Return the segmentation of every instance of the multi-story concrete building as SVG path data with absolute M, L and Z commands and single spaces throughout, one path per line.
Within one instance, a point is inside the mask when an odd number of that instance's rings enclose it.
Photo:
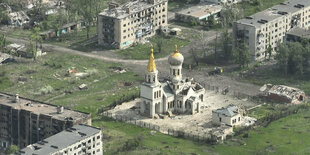
M 237 3 L 241 1 L 242 0 L 200 0 L 200 2 L 208 2 L 218 4 L 225 4 L 229 5 Z
M 220 13 L 222 9 L 222 7 L 223 6 L 211 4 L 213 5 L 207 4 L 200 4 L 202 5 L 193 6 L 175 13 L 175 19 L 179 21 L 186 22 L 192 22 L 193 20 L 198 22 L 199 24 L 200 20 L 202 23 L 210 17 L 210 16 L 214 16 L 215 19 L 217 19 L 220 17 Z
M 109 8 L 103 12 L 99 14 L 98 19 L 98 44 L 107 46 L 105 45 L 111 46 L 122 49 L 130 46 L 134 43 L 139 41 L 147 37 L 153 36 L 160 28 L 167 26 L 168 20 L 167 11 L 168 13 L 168 0 L 138 0 L 134 1 L 131 1 L 123 5 L 119 6 L 116 4 L 110 4 Z
M 12 144 L 16 145 L 20 148 L 22 148 L 37 142 L 62 131 L 73 126 L 77 124 L 84 124 L 91 125 L 91 115 L 83 112 L 75 111 L 49 104 L 41 102 L 12 95 L 0 93 L 0 149 L 6 149 Z
M 238 44 L 243 42 L 247 44 L 251 52 L 252 60 L 262 60 L 265 56 L 265 52 L 270 45 L 274 51 L 277 46 L 277 43 L 281 43 L 284 41 L 286 33 L 292 29 L 298 27 L 308 29 L 310 25 L 310 0 L 290 0 L 263 11 L 247 17 L 233 23 L 233 27 L 234 49 Z
M 75 125 L 75 126 L 43 140 L 37 143 L 30 145 L 23 149 L 16 154 L 23 155 L 103 155 L 102 146 L 102 134 L 101 129 L 85 125 Z

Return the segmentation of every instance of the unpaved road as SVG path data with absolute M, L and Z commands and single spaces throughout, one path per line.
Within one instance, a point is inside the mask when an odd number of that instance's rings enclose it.
M 193 77 L 197 81 L 201 82 L 202 84 L 207 85 L 216 86 L 222 88 L 228 86 L 230 87 L 230 90 L 237 91 L 245 94 L 252 95 L 257 95 L 259 92 L 259 86 L 251 84 L 239 82 L 231 77 L 221 76 L 207 76 L 206 70 L 191 70 L 183 69 L 183 77 Z M 101 60 L 107 62 L 120 63 L 136 72 L 140 75 L 143 76 L 146 70 L 146 67 L 148 60 L 132 60 L 117 58 L 117 56 L 110 56 L 115 54 L 112 54 L 107 53 L 107 51 L 96 51 L 89 53 L 84 52 L 67 48 L 49 44 L 43 44 L 42 47 L 52 51 L 59 52 L 74 54 Z M 169 65 L 167 60 L 168 56 L 167 57 L 156 59 L 156 64 L 159 71 L 159 76 L 162 78 L 168 77 L 169 73 Z M 183 54 L 185 58 L 191 56 L 189 52 L 191 47 L 197 47 L 199 43 L 195 42 L 191 42 L 191 44 L 183 47 L 178 50 Z M 209 42 L 215 39 L 216 35 L 215 31 L 210 31 L 206 32 L 197 30 L 197 33 L 205 33 L 209 37 L 206 39 L 208 43 Z M 30 42 L 27 40 L 19 39 L 8 37 L 7 36 L 7 40 L 16 43 L 28 44 Z

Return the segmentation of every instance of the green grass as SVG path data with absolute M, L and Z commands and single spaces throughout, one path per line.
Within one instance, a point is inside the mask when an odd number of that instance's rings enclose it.
M 56 38 L 45 41 L 47 43 L 53 44 L 59 46 L 71 48 L 75 49 L 79 49 L 79 47 L 83 47 L 88 43 L 89 39 L 87 39 L 87 33 L 86 29 L 83 29 L 77 32 L 75 32 L 69 33 L 64 35 L 59 38 L 56 39 Z M 90 28 L 89 37 L 91 38 L 95 36 L 97 32 L 97 28 L 96 27 L 92 27 Z
M 252 4 L 251 1 L 246 1 L 242 3 L 237 4 L 237 8 L 242 9 L 243 9 L 244 13 L 244 16 L 249 16 L 256 13 L 269 8 L 273 6 L 283 2 L 287 0 L 260 0 L 261 2 L 261 6 Z
M 270 67 L 265 68 L 267 67 L 261 66 L 264 67 L 263 69 L 255 68 L 249 70 L 247 75 L 242 78 L 241 81 L 244 82 L 252 83 L 257 85 L 261 85 L 261 86 L 268 83 L 280 85 L 287 85 L 299 88 L 303 90 L 308 94 L 310 94 L 310 81 L 308 80 L 310 76 L 310 72 L 308 69 L 305 73 L 304 76 L 294 75 L 286 75 L 286 76 L 281 72 L 280 72 L 276 66 Z M 250 73 L 255 73 L 253 74 L 248 74 Z
M 232 139 L 236 139 L 247 145 L 240 145 L 239 143 L 228 140 L 225 144 L 217 145 L 213 151 L 214 151 L 220 154 L 305 154 L 309 153 L 310 149 L 310 139 L 308 138 L 310 135 L 310 118 L 309 110 L 307 110 L 278 120 L 273 122 L 267 127 L 260 127 L 254 130 L 248 131 L 249 137 L 247 138 L 242 138 L 242 135 Z
M 24 39 L 29 39 L 29 38 L 31 34 L 31 30 L 27 30 L 19 28 L 14 28 L 16 29 L 11 29 L 10 31 L 6 32 L 6 35 L 10 37 Z
M 161 58 L 166 56 L 174 52 L 175 50 L 175 45 L 178 45 L 178 47 L 182 47 L 188 45 L 189 43 L 189 41 L 182 40 L 174 37 L 170 37 L 168 38 L 159 36 L 155 36 L 149 39 L 150 43 L 146 44 L 138 44 L 133 46 L 126 49 L 121 50 L 117 50 L 116 53 L 120 55 L 122 57 L 128 59 L 135 59 L 139 60 L 148 59 L 149 57 L 150 49 L 151 47 L 150 42 L 154 47 L 154 54 L 155 58 Z M 158 50 L 156 42 L 160 41 L 158 40 L 162 40 L 163 44 L 162 45 L 162 52 L 159 53 Z
M 53 104 L 62 105 L 75 109 L 95 114 L 100 107 L 104 107 L 125 96 L 130 96 L 137 93 L 139 89 L 137 87 L 140 82 L 141 78 L 129 70 L 128 72 L 121 74 L 115 73 L 110 67 L 122 66 L 120 64 L 108 63 L 93 59 L 69 54 L 58 53 L 54 52 L 42 57 L 35 62 L 31 60 L 23 60 L 18 62 L 0 66 L 0 83 L 6 83 L 0 86 L 0 91 L 6 92 L 14 94 L 17 93 L 23 96 L 43 101 L 50 100 Z M 87 77 L 78 78 L 73 75 L 67 76 L 67 70 L 72 67 L 75 67 L 78 72 L 86 72 L 90 70 L 94 70 L 94 73 Z M 46 94 L 44 95 L 40 93 L 40 89 L 50 85 L 53 89 L 52 93 Z M 78 86 L 84 83 L 88 85 L 88 90 L 79 91 Z M 129 87 L 123 85 L 124 82 L 131 82 L 133 86 Z M 63 93 L 72 91 L 64 96 L 61 96 Z M 24 84 L 19 83 L 23 78 Z M 60 97 L 53 99 L 56 95 Z M 95 80 L 99 80 L 96 83 Z
M 310 138 L 310 115 L 309 111 L 303 111 L 297 114 L 292 115 L 270 123 L 267 127 L 260 127 L 248 132 L 249 137 L 244 139 L 241 135 L 232 138 L 237 139 L 242 143 L 229 140 L 223 144 L 217 145 L 210 145 L 180 138 L 170 136 L 157 132 L 151 135 L 151 130 L 139 127 L 134 125 L 116 121 L 106 117 L 102 117 L 97 114 L 98 108 L 110 105 L 115 101 L 127 96 L 137 93 L 141 78 L 131 71 L 121 74 L 115 73 L 108 68 L 115 66 L 122 66 L 118 64 L 108 63 L 93 59 L 69 54 L 58 53 L 54 52 L 42 57 L 35 62 L 31 60 L 25 60 L 9 64 L 0 66 L 0 81 L 2 82 L 0 86 L 0 91 L 8 92 L 13 94 L 18 93 L 24 96 L 39 100 L 46 100 L 62 94 L 66 90 L 73 93 L 50 100 L 52 104 L 62 105 L 86 112 L 92 113 L 93 119 L 93 125 L 99 127 L 103 127 L 105 154 L 111 155 L 118 154 L 166 154 L 170 155 L 179 154 L 271 154 L 288 154 L 292 153 L 301 154 L 305 154 L 310 151 Z M 65 76 L 67 68 L 74 66 L 78 72 L 83 72 L 88 69 L 96 69 L 97 72 L 86 78 L 76 79 L 75 77 Z M 249 115 L 258 118 L 263 117 L 274 110 L 272 105 L 267 105 L 250 111 Z M 47 85 L 53 86 L 54 90 L 51 94 L 43 95 L 36 94 L 38 90 Z M 82 83 L 88 84 L 89 89 L 82 91 L 75 89 Z M 133 139 L 138 139 L 138 145 L 126 150 L 126 146 L 131 143 Z M 133 86 L 129 87 L 121 86 L 119 82 L 133 82 Z M 27 79 L 24 84 L 18 84 L 17 79 L 23 77 Z M 2 84 L 8 82 L 7 86 Z M 95 83 L 94 80 L 100 80 Z

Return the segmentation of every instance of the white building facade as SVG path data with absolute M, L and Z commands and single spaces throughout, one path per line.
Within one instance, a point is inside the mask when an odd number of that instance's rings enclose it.
M 98 15 L 98 44 L 103 45 L 111 45 L 116 48 L 123 49 L 129 47 L 134 43 L 138 42 L 148 37 L 155 35 L 157 31 L 164 27 L 166 27 L 168 23 L 168 0 L 137 0 L 133 1 L 130 1 L 122 5 L 114 4 L 115 5 L 110 4 L 109 8 L 104 11 Z
M 224 124 L 227 125 L 234 127 L 232 126 L 237 126 L 241 125 L 242 121 L 242 116 L 238 107 L 234 105 L 229 105 L 229 106 L 221 108 L 222 109 L 213 110 L 212 113 L 212 123 L 218 125 Z
M 170 65 L 170 77 L 168 81 L 162 83 L 158 81 L 158 69 L 157 71 L 152 48 L 147 69 L 145 76 L 145 81 L 141 85 L 141 90 L 140 95 L 141 99 L 140 108 L 140 113 L 152 118 L 158 114 L 164 114 L 168 112 L 177 113 L 187 113 L 194 114 L 200 111 L 199 107 L 202 101 L 203 103 L 203 97 L 205 90 L 200 84 L 193 81 L 193 79 L 182 79 L 182 66 L 184 59 L 183 55 L 177 50 L 170 56 L 168 60 Z
M 285 40 L 285 36 L 287 32 L 296 27 L 308 29 L 310 25 L 310 0 L 290 0 L 273 7 L 240 20 L 233 23 L 233 32 L 234 48 L 238 46 L 238 44 L 243 43 L 247 44 L 251 52 L 252 60 L 254 61 L 258 60 L 263 60 L 265 57 L 265 53 L 269 46 L 274 50 L 276 49 L 277 45 Z

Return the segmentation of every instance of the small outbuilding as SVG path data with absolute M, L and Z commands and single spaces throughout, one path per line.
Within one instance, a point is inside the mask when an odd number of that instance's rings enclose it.
M 212 123 L 216 125 L 218 125 L 225 124 L 229 126 L 236 126 L 241 125 L 242 121 L 240 120 L 242 119 L 241 110 L 236 106 L 231 104 L 226 107 L 223 107 L 219 109 L 215 110 L 212 111 Z

